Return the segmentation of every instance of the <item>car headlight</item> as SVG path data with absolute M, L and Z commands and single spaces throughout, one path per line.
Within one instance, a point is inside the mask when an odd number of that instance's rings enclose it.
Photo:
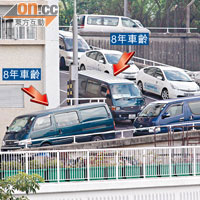
M 113 106 L 110 108 L 114 111 L 116 111 L 120 110 L 120 107 Z
M 178 88 L 174 85 L 172 83 L 170 84 L 172 88 L 173 89 L 177 89 L 178 91 Z
M 4 140 L 2 142 L 2 146 L 5 146 L 6 144 Z

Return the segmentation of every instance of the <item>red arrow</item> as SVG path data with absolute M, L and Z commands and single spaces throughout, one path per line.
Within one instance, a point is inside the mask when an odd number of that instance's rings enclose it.
M 129 67 L 131 66 L 129 65 L 127 65 L 127 64 L 132 57 L 135 53 L 136 52 L 132 52 L 128 53 L 124 52 L 121 57 L 118 63 L 117 64 L 113 64 L 113 68 L 114 76 L 118 75 L 120 73 Z
M 23 91 L 32 97 L 34 99 L 31 99 L 31 102 L 33 102 L 47 106 L 48 106 L 48 104 L 47 95 L 45 94 L 43 95 L 39 93 L 41 92 L 37 91 L 32 85 L 28 88 L 22 88 L 22 92 Z

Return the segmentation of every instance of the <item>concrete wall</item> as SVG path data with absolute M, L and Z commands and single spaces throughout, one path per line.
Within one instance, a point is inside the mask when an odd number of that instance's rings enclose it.
M 108 34 L 96 34 L 92 36 L 90 35 L 82 35 L 87 41 L 90 45 L 96 46 L 101 48 L 110 49 L 114 49 L 128 52 L 132 51 L 136 51 L 135 56 L 167 64 L 190 70 L 194 70 L 199 71 L 200 67 L 200 34 L 171 34 L 173 33 L 167 34 L 158 34 L 152 33 L 150 37 L 150 41 L 149 46 L 128 46 L 114 45 L 110 46 L 110 39 Z
M 30 195 L 28 196 L 30 200 L 80 200 L 199 200 L 200 198 L 200 185 L 199 187 L 200 177 L 171 177 L 169 178 L 155 178 L 128 180 L 99 181 L 79 182 L 57 183 L 49 183 L 41 184 L 41 189 L 34 195 Z
M 10 68 L 8 67 L 17 68 L 39 68 L 43 66 L 44 49 L 44 45 L 36 45 L 34 46 L 30 45 L 23 46 L 25 45 L 5 45 L 5 44 L 0 46 L 0 68 Z M 16 116 L 27 113 L 27 112 L 31 112 L 43 109 L 45 107 L 38 104 L 35 104 L 30 102 L 30 96 L 29 96 L 24 93 L 24 108 L 0 108 L 0 141 L 1 141 L 3 137 L 6 130 L 6 126 L 10 125 L 11 122 Z M 0 78 L 0 84 L 22 84 L 25 86 L 23 87 L 28 87 L 32 84 L 39 92 L 44 92 L 43 83 L 42 81 L 2 81 L 2 78 Z
M 1 142 L 6 130 L 6 126 L 10 125 L 11 121 L 17 116 L 22 114 L 34 112 L 39 110 L 43 110 L 47 108 L 52 108 L 59 106 L 60 102 L 59 85 L 59 54 L 58 31 L 58 15 L 48 27 L 38 27 L 37 32 L 37 40 L 0 40 L 0 84 L 23 84 L 23 87 L 28 87 L 32 85 L 42 94 L 47 93 L 49 103 L 49 107 L 42 106 L 42 105 L 30 102 L 31 97 L 22 92 L 24 96 L 24 108 L 0 108 L 0 145 L 1 147 Z M 42 75 L 41 77 L 41 81 L 2 81 L 2 73 L 1 75 L 2 68 L 41 68 Z M 35 0 L 40 4 L 58 4 L 58 0 L 51 0 L 47 1 L 39 0 Z M 0 5 L 13 5 L 20 1 L 10 1 L 1 1 Z

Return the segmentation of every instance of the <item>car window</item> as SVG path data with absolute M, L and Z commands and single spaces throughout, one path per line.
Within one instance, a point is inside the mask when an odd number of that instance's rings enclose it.
M 163 103 L 152 103 L 150 104 L 143 109 L 143 110 L 139 115 L 139 117 L 157 117 L 165 107 L 167 105 Z
M 105 63 L 105 59 L 102 53 L 98 53 L 96 59 L 97 61 L 102 60 L 103 60 L 104 64 Z
M 78 26 L 84 26 L 85 18 L 85 16 L 78 16 Z
M 35 123 L 34 126 L 33 130 L 35 131 L 36 130 L 41 130 L 52 126 L 51 118 L 50 115 L 46 116 L 37 118 Z
M 191 78 L 183 71 L 177 70 L 164 70 L 164 74 L 165 74 L 167 80 L 172 81 L 179 81 L 188 82 L 192 82 Z
M 122 25 L 125 27 L 138 27 L 136 23 L 130 19 L 126 18 L 122 18 Z
M 103 17 L 103 25 L 108 26 L 117 26 L 119 22 L 119 18 L 115 17 Z
M 63 39 L 64 38 L 59 38 L 59 48 L 61 49 L 65 49 L 65 45 Z
M 74 125 L 79 124 L 79 121 L 78 116 L 76 112 L 66 112 L 68 113 L 64 113 L 56 114 L 55 116 L 55 120 L 58 127 L 62 127 Z
M 88 16 L 87 20 L 87 24 L 90 25 L 102 25 L 102 17 L 96 16 Z
M 103 107 L 93 108 L 80 110 L 81 116 L 83 121 L 88 121 L 102 119 L 103 119 L 108 117 L 107 109 L 106 111 L 105 107 L 101 106 Z
M 98 82 L 89 80 L 86 87 L 86 92 L 92 94 L 96 96 L 99 96 L 101 87 L 99 83 Z
M 89 50 L 90 48 L 88 44 L 87 44 L 85 40 L 81 39 L 78 39 L 78 52 L 84 52 Z M 66 51 L 73 51 L 73 39 L 68 37 L 65 37 L 64 40 L 65 41 Z
M 95 60 L 96 58 L 97 52 L 95 51 L 91 52 L 88 54 L 88 57 Z
M 156 71 L 156 68 L 155 67 L 151 67 L 147 69 L 149 70 L 146 72 L 148 75 L 154 76 Z
M 163 78 L 161 79 L 164 80 L 164 77 L 162 71 L 159 69 L 157 69 L 154 75 L 154 77 L 158 78 L 157 77 L 159 76 Z
M 190 109 L 192 113 L 192 114 L 196 115 L 200 115 L 200 101 L 196 101 L 194 102 L 189 102 L 188 104 Z
M 166 112 L 170 114 L 170 117 L 172 117 L 180 115 L 183 113 L 183 104 L 176 104 L 178 105 L 173 105 L 168 108 Z
M 87 79 L 86 77 L 80 75 L 79 78 L 79 92 L 81 95 L 85 95 L 85 91 L 86 87 Z

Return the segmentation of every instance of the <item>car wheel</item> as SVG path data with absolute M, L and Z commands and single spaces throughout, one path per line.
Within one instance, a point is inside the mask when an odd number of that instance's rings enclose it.
M 109 74 L 109 71 L 105 71 L 105 73 Z
M 41 145 L 42 147 L 47 146 L 51 146 L 51 144 L 47 142 L 46 142 Z
M 103 140 L 101 136 L 94 136 L 93 138 L 92 136 L 92 141 L 98 141 Z
M 137 85 L 138 85 L 138 87 L 142 93 L 144 92 L 143 89 L 143 85 L 141 81 L 139 81 Z
M 167 89 L 163 89 L 161 95 L 162 99 L 169 99 L 169 94 Z
M 61 57 L 60 60 L 60 70 L 66 70 L 66 66 L 64 57 Z
M 81 71 L 86 70 L 85 65 L 81 64 L 80 69 Z

